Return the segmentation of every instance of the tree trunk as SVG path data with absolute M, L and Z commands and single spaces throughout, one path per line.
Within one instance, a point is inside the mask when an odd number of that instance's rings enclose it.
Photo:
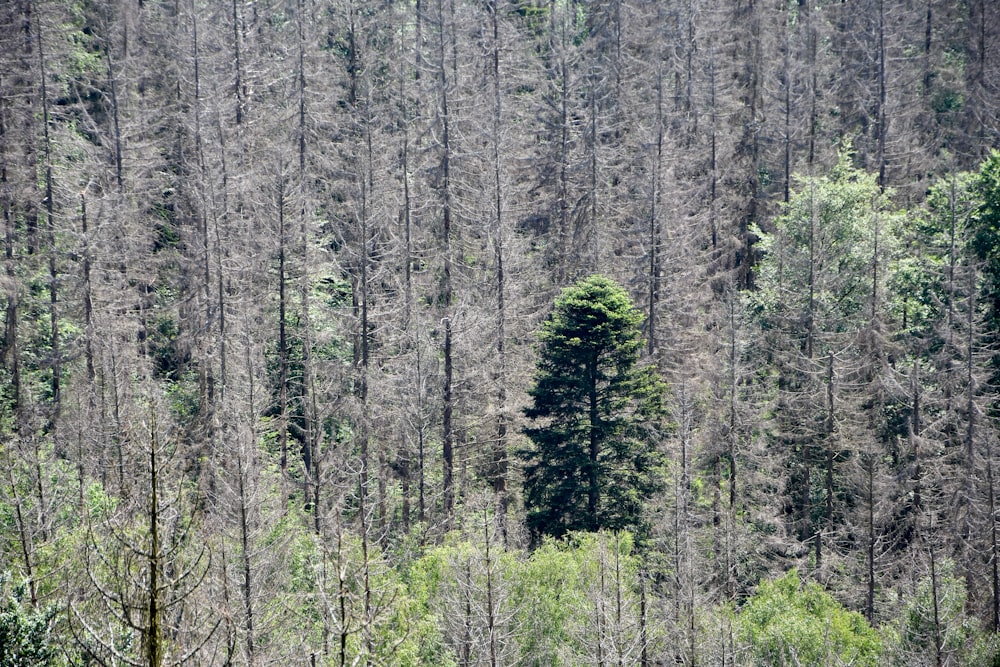
M 598 469 L 600 449 L 599 448 L 600 442 L 598 430 L 599 419 L 598 410 L 598 360 L 595 356 L 588 361 L 588 380 L 589 420 L 588 426 L 589 434 L 588 463 L 587 467 L 588 489 L 588 501 L 587 510 L 588 514 L 589 530 L 596 531 L 599 526 L 599 517 L 600 505 Z
M 497 0 L 491 0 L 489 7 L 492 31 L 492 77 L 494 102 L 492 131 L 495 229 L 494 236 L 494 253 L 496 268 L 496 352 L 498 364 L 496 398 L 497 402 L 496 437 L 492 453 L 491 482 L 497 501 L 497 512 L 503 534 L 506 540 L 507 486 L 507 456 L 508 438 L 507 389 L 506 310 L 505 239 L 503 186 L 503 166 L 501 154 L 501 133 L 503 126 L 500 55 L 501 51 Z M 495 667 L 496 658 L 493 637 L 491 631 L 491 667 Z
M 449 91 L 448 70 L 445 53 L 446 49 L 446 16 L 443 0 L 437 0 L 439 46 L 438 63 L 440 90 L 440 118 L 442 125 L 441 146 L 441 169 L 442 179 L 440 189 L 442 209 L 442 223 L 443 279 L 441 297 L 445 312 L 442 322 L 444 329 L 443 360 L 444 366 L 443 391 L 442 450 L 443 460 L 443 505 L 446 521 L 451 522 L 454 502 L 454 437 L 453 416 L 454 406 L 453 385 L 452 260 L 452 201 L 450 167 L 452 147 L 450 141 Z

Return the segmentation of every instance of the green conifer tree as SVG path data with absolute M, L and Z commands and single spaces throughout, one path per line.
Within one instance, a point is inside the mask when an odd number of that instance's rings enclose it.
M 661 455 L 655 446 L 664 416 L 664 384 L 651 366 L 640 364 L 642 314 L 635 308 L 624 289 L 606 277 L 593 275 L 562 291 L 539 334 L 539 355 L 533 385 L 528 392 L 533 401 L 524 414 L 533 422 L 524 431 L 531 444 L 520 453 L 524 463 L 524 494 L 529 528 L 535 538 L 544 534 L 559 536 L 573 530 L 630 529 L 643 533 L 642 505 L 660 486 Z
M 973 190 L 980 199 L 979 205 L 973 216 L 972 225 L 973 231 L 972 248 L 979 258 L 984 261 L 984 294 L 988 308 L 988 322 L 994 330 L 1000 329 L 1000 151 L 993 150 L 981 166 L 979 172 L 973 175 Z

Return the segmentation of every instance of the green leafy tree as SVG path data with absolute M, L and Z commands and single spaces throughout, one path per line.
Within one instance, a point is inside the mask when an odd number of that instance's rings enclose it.
M 997 637 L 983 626 L 967 606 L 968 595 L 965 582 L 956 563 L 949 558 L 940 561 L 922 577 L 903 599 L 904 605 L 894 623 L 884 629 L 886 640 L 886 655 L 883 664 L 905 666 L 953 664 L 976 666 L 995 666 L 1000 658 L 1000 648 Z
M 803 544 L 812 543 L 816 570 L 825 576 L 824 566 L 835 561 L 844 538 L 837 532 L 850 523 L 849 463 L 856 458 L 862 434 L 889 432 L 882 406 L 892 403 L 891 389 L 900 385 L 889 362 L 891 350 L 886 313 L 888 268 L 897 254 L 897 229 L 904 221 L 892 208 L 891 193 L 881 190 L 876 176 L 854 167 L 850 147 L 843 148 L 836 163 L 825 176 L 801 177 L 781 215 L 773 221 L 773 231 L 758 230 L 761 257 L 754 300 L 761 338 L 756 348 L 762 368 L 774 368 L 774 402 L 767 434 L 784 457 L 786 505 L 789 532 Z M 874 526 L 871 522 L 870 541 L 874 540 Z
M 0 573 L 0 644 L 0 667 L 29 667 L 56 664 L 56 652 L 50 642 L 50 632 L 53 618 L 57 612 L 54 606 L 41 610 L 27 610 L 23 604 L 27 588 L 26 584 L 15 585 L 8 591 L 9 573 Z
M 661 456 L 655 444 L 665 413 L 663 399 L 665 386 L 652 367 L 640 364 L 642 317 L 623 288 L 605 276 L 593 275 L 562 291 L 539 334 L 540 350 L 533 385 L 528 392 L 534 403 L 524 411 L 533 424 L 525 429 L 531 445 L 520 453 L 525 463 L 524 486 L 528 525 L 535 538 L 543 534 L 560 536 L 569 531 L 632 528 L 641 531 L 643 503 L 659 488 Z
M 740 611 L 739 620 L 741 640 L 748 642 L 753 664 L 772 665 L 879 665 L 882 646 L 877 634 L 859 613 L 846 610 L 817 584 L 801 582 L 796 571 L 792 570 L 781 578 L 762 583 Z
M 989 317 L 994 328 L 1000 328 L 1000 151 L 994 150 L 981 166 L 979 172 L 974 177 L 974 189 L 980 199 L 978 209 L 975 213 L 973 223 L 974 232 L 973 247 L 975 251 L 985 262 L 985 290 L 990 308 Z

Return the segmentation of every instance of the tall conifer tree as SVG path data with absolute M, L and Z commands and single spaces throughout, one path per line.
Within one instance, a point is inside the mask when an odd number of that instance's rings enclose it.
M 534 403 L 524 411 L 533 424 L 524 430 L 532 445 L 521 453 L 525 461 L 525 502 L 528 513 L 528 525 L 534 535 L 548 534 L 558 536 L 573 530 L 642 529 L 642 504 L 658 488 L 661 457 L 655 444 L 665 413 L 663 402 L 665 386 L 652 367 L 640 364 L 642 315 L 632 303 L 624 289 L 606 277 L 594 275 L 564 290 L 539 334 L 540 352 L 533 385 L 528 391 Z

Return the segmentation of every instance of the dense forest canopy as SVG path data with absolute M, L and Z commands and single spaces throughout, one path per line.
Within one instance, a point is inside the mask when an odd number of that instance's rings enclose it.
M 559 665 L 756 664 L 807 659 L 818 664 L 995 664 L 1000 650 L 1000 538 L 997 530 L 1000 364 L 1000 5 L 990 0 L 6 0 L 0 4 L 0 207 L 3 229 L 0 358 L 0 665 Z M 580 374 L 558 345 L 574 289 L 580 314 L 596 308 L 625 318 L 608 365 Z M 558 509 L 546 491 L 571 488 Z

